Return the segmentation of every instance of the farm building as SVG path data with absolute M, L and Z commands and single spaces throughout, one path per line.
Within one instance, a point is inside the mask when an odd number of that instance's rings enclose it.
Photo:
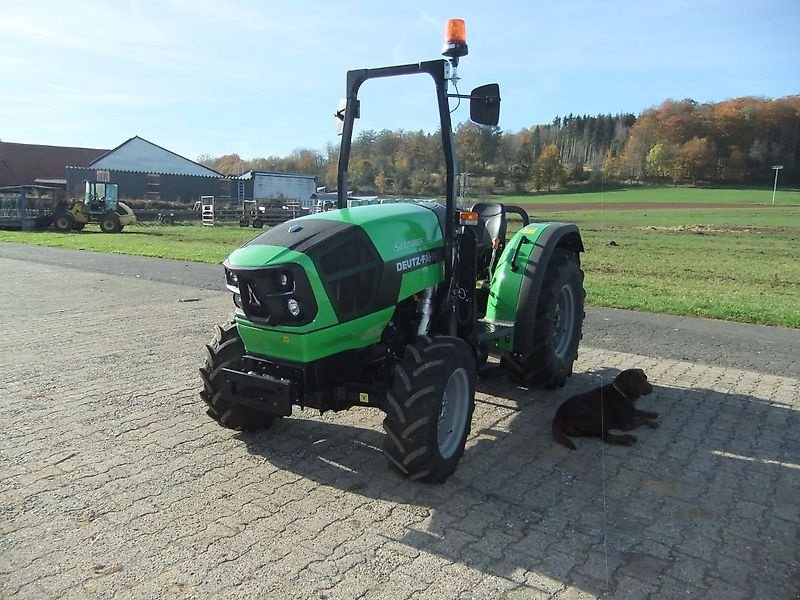
M 251 170 L 235 178 L 237 188 L 232 195 L 237 198 L 246 199 L 265 199 L 276 198 L 298 202 L 303 209 L 311 209 L 316 199 L 316 177 L 309 175 L 290 173 L 283 173 Z
M 51 186 L 65 189 L 66 184 L 65 165 L 86 166 L 110 151 L 106 149 L 98 149 L 0 142 L 0 187 L 11 186 Z
M 214 170 L 188 159 L 139 137 L 135 136 L 114 149 L 102 155 L 84 167 L 66 165 L 67 190 L 69 195 L 76 197 L 83 195 L 84 181 L 89 180 L 114 182 L 118 184 L 120 198 L 132 198 L 154 200 L 193 202 L 205 195 L 230 198 L 230 179 Z
M 118 183 L 120 199 L 142 199 L 158 201 L 176 201 L 191 204 L 199 200 L 202 195 L 235 202 L 247 199 L 277 198 L 300 203 L 303 208 L 310 209 L 315 201 L 316 181 L 313 176 L 298 174 L 261 171 L 250 171 L 238 176 L 228 176 L 177 154 L 136 135 L 112 150 L 48 146 L 0 142 L 0 187 L 42 185 L 60 187 L 71 198 L 83 197 L 85 180 Z

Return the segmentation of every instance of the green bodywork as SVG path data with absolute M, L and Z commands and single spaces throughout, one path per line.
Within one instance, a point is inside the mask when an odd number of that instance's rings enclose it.
M 236 317 L 238 330 L 246 349 L 250 353 L 273 358 L 305 363 L 343 352 L 368 346 L 377 342 L 394 312 L 394 306 L 348 322 L 320 329 L 315 322 L 308 326 L 312 330 L 301 334 L 297 328 L 281 327 L 266 327 L 252 323 L 240 316 Z
M 356 207 L 322 213 L 313 217 L 358 225 L 366 231 L 384 263 L 391 263 L 411 254 L 444 247 L 442 232 L 438 219 L 430 209 L 411 203 L 390 204 Z M 440 262 L 433 265 L 404 274 L 398 300 L 402 300 L 443 280 L 444 274 L 444 263 Z
M 242 315 L 236 315 L 237 327 L 247 352 L 273 358 L 305 363 L 346 351 L 365 347 L 377 343 L 394 312 L 396 303 L 440 282 L 444 277 L 444 264 L 442 260 L 404 272 L 401 279 L 398 296 L 393 305 L 355 319 L 340 323 L 314 264 L 309 255 L 284 247 L 250 242 L 232 253 L 226 262 L 231 269 L 258 269 L 289 264 L 301 265 L 308 277 L 318 306 L 316 318 L 310 324 L 299 326 L 267 326 L 250 321 Z M 278 227 L 302 226 L 310 220 L 324 220 L 358 226 L 364 230 L 374 245 L 386 268 L 400 270 L 409 256 L 442 249 L 444 245 L 441 227 L 437 216 L 431 209 L 408 203 L 357 207 L 306 216 L 286 222 Z
M 520 291 L 528 262 L 540 236 L 550 224 L 546 223 L 530 223 L 519 230 L 507 244 L 499 259 L 491 282 L 486 314 L 486 321 L 516 322 L 520 297 Z M 494 341 L 496 347 L 509 351 L 513 349 L 513 336 L 507 336 Z M 512 262 L 516 253 L 517 271 L 512 270 Z

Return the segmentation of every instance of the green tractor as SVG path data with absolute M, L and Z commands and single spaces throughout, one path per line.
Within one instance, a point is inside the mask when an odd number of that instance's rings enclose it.
M 464 450 L 474 412 L 476 379 L 492 354 L 520 385 L 555 388 L 564 384 L 576 359 L 584 315 L 583 273 L 579 264 L 583 245 L 577 226 L 565 223 L 531 223 L 522 208 L 482 202 L 467 209 L 457 206 L 457 176 L 449 98 L 469 98 L 472 121 L 496 126 L 499 116 L 499 85 L 477 87 L 469 96 L 448 93 L 448 82 L 455 82 L 458 59 L 467 53 L 462 23 L 457 20 L 443 52 L 447 59 L 348 72 L 346 106 L 338 113 L 342 134 L 338 171 L 338 210 L 300 217 L 269 229 L 233 252 L 223 264 L 227 288 L 233 293 L 234 321 L 218 327 L 201 371 L 204 387 L 200 395 L 208 406 L 208 415 L 225 428 L 253 431 L 265 429 L 298 406 L 337 411 L 359 406 L 374 407 L 384 411 L 385 452 L 389 465 L 410 479 L 440 483 L 453 473 Z M 434 79 L 446 168 L 446 202 L 398 203 L 347 208 L 347 176 L 354 122 L 359 113 L 359 87 L 370 79 L 425 74 Z M 510 212 L 522 216 L 523 226 L 506 241 L 507 216 Z

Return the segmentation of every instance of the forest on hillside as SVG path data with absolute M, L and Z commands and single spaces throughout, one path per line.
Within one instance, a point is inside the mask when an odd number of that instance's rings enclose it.
M 669 100 L 640 114 L 572 115 L 556 116 L 551 124 L 536 125 L 511 134 L 498 128 L 462 122 L 455 131 L 460 182 L 473 195 L 497 193 L 523 193 L 577 186 L 589 189 L 630 182 L 729 185 L 761 185 L 774 179 L 773 165 L 782 165 L 781 185 L 800 184 L 800 94 L 778 99 L 746 97 L 702 105 L 692 100 Z M 444 169 L 439 132 L 364 130 L 354 137 L 349 172 L 349 184 L 355 193 L 366 194 L 427 196 L 444 194 Z M 339 146 L 329 145 L 325 150 L 299 149 L 285 157 L 272 156 L 245 160 L 235 154 L 218 157 L 202 156 L 197 161 L 232 176 L 248 169 L 314 174 L 320 184 L 335 190 Z

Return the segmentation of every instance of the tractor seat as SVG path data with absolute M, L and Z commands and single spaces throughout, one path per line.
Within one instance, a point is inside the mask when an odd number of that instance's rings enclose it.
M 505 241 L 507 225 L 504 205 L 496 203 L 476 203 L 470 211 L 478 213 L 479 219 L 479 224 L 477 234 L 479 248 L 491 248 L 496 247 L 494 240 L 498 240 L 497 244 L 501 247 L 505 246 Z
M 493 272 L 505 244 L 507 224 L 505 213 L 505 208 L 502 204 L 494 203 L 477 203 L 472 207 L 471 211 L 479 214 L 478 227 L 476 232 L 477 242 L 479 272 L 484 272 L 489 275 Z

